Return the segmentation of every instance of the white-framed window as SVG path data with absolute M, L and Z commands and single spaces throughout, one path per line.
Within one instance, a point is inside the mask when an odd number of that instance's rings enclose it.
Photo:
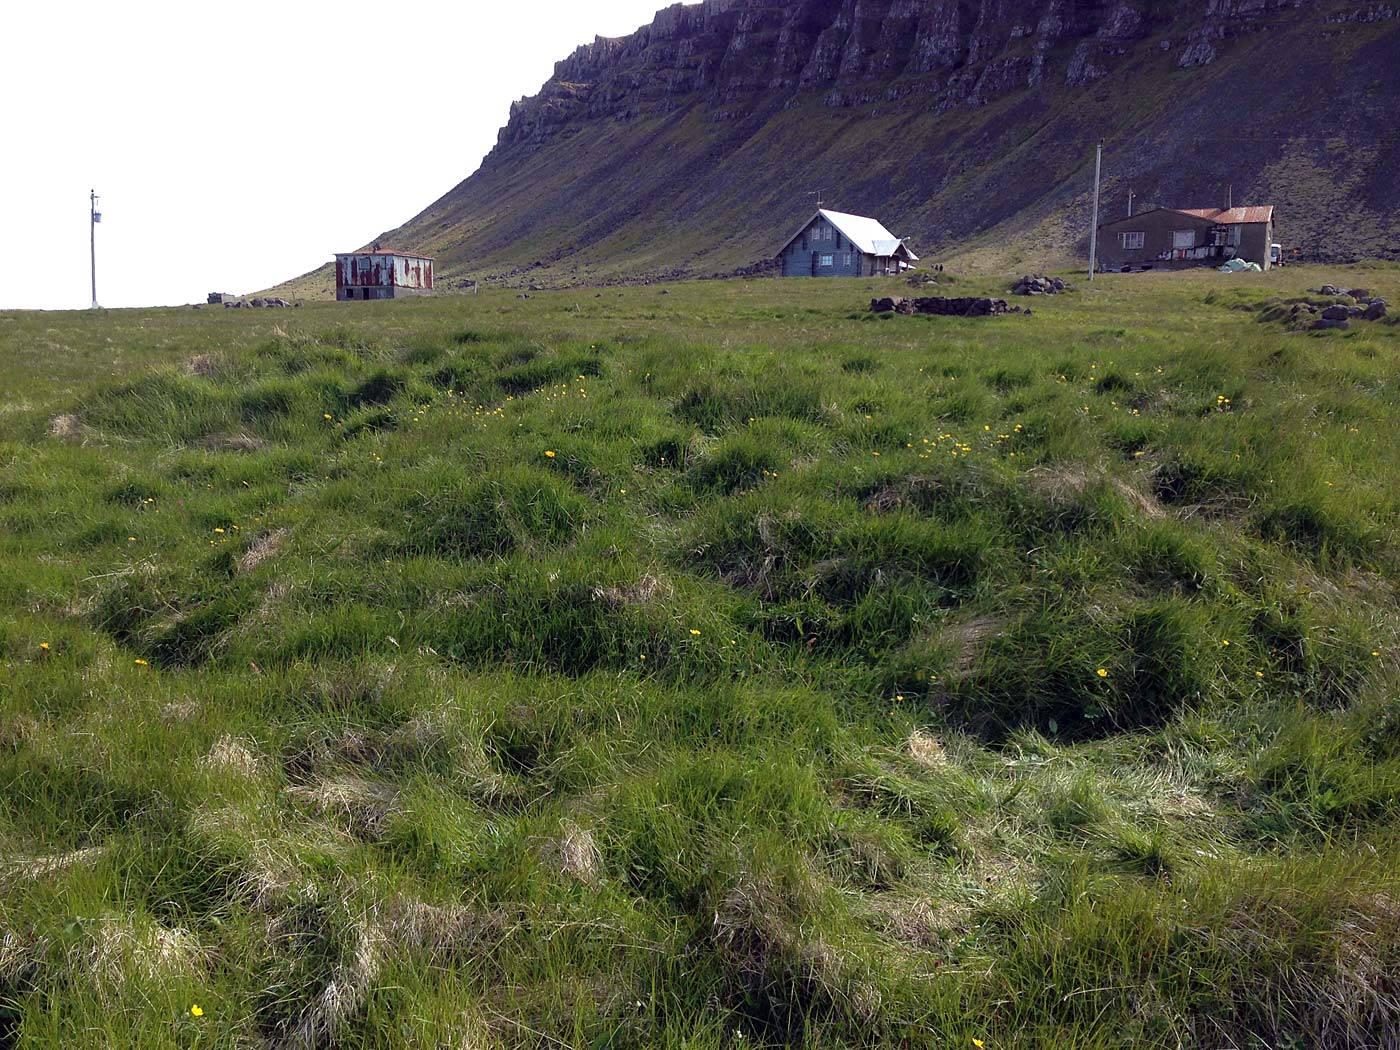
M 1229 236 L 1228 243 L 1233 246 L 1239 247 L 1241 243 L 1242 233 L 1242 226 L 1238 225 L 1232 225 L 1229 230 Z
M 1173 249 L 1187 249 L 1195 247 L 1196 243 L 1196 232 L 1193 230 L 1178 230 L 1173 232 Z
M 1145 232 L 1126 232 L 1120 234 L 1120 245 L 1123 250 L 1141 250 L 1145 245 Z
M 852 262 L 852 253 L 847 251 L 844 255 L 844 267 L 849 268 Z
M 824 254 L 820 256 L 819 263 L 819 267 L 833 267 L 833 255 L 829 254 Z

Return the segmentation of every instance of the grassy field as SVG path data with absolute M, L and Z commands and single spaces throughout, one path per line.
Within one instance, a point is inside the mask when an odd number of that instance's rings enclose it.
M 254 310 L 0 314 L 0 1047 L 603 1048 L 1400 1047 L 1400 325 L 1359 323 L 1346 333 L 1289 333 L 1269 307 L 1329 280 L 1400 299 L 1400 269 L 1106 277 L 1018 316 L 978 320 L 870 316 L 864 306 L 894 282 L 734 282 Z M 952 294 L 994 290 L 992 281 L 961 280 Z

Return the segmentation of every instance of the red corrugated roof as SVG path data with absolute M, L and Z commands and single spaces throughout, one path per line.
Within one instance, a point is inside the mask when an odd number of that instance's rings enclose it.
M 1224 225 L 1263 223 L 1271 221 L 1274 209 L 1272 205 L 1249 206 L 1226 209 L 1215 208 L 1199 209 L 1174 209 L 1181 212 Z

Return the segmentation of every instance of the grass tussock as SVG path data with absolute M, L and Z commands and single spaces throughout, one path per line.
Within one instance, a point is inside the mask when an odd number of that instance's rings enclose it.
M 1396 356 L 1400 329 L 1382 323 L 1306 338 L 1255 318 L 1328 277 L 1292 268 L 1256 276 L 1270 287 L 1223 295 L 1217 274 L 1115 276 L 1043 306 L 1024 324 L 866 316 L 881 282 L 709 282 L 589 298 L 563 293 L 304 308 L 269 332 L 247 311 L 13 315 L 0 343 L 13 403 L 0 435 L 0 1047 L 803 1047 L 1396 1047 L 1400 1023 L 1400 757 Z M 1400 296 L 1381 271 L 1331 280 Z M 27 348 L 55 338 L 70 350 L 37 368 Z

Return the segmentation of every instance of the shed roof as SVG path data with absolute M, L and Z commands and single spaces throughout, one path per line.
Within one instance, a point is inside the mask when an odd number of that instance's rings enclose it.
M 1185 216 L 1219 225 L 1231 225 L 1265 223 L 1272 221 L 1274 210 L 1274 205 L 1245 206 L 1226 209 L 1217 208 L 1192 209 L 1157 207 L 1140 212 L 1135 215 L 1108 221 L 1101 224 L 1103 228 L 1130 223 L 1144 215 L 1163 211 Z
M 1224 209 L 1213 208 L 1201 209 L 1176 209 L 1186 213 L 1223 225 L 1266 223 L 1272 220 L 1274 208 L 1271 204 L 1262 206 L 1246 206 Z
M 826 219 L 850 241 L 856 249 L 863 253 L 883 257 L 892 256 L 901 250 L 914 262 L 919 258 L 877 220 L 872 218 L 822 209 L 818 209 L 813 218 L 822 217 Z M 813 220 L 809 219 L 783 246 L 779 254 L 795 241 Z
M 341 253 L 336 253 L 338 257 L 357 256 L 395 256 L 432 261 L 433 257 L 427 256 L 418 253 L 381 249 L 365 250 Z

